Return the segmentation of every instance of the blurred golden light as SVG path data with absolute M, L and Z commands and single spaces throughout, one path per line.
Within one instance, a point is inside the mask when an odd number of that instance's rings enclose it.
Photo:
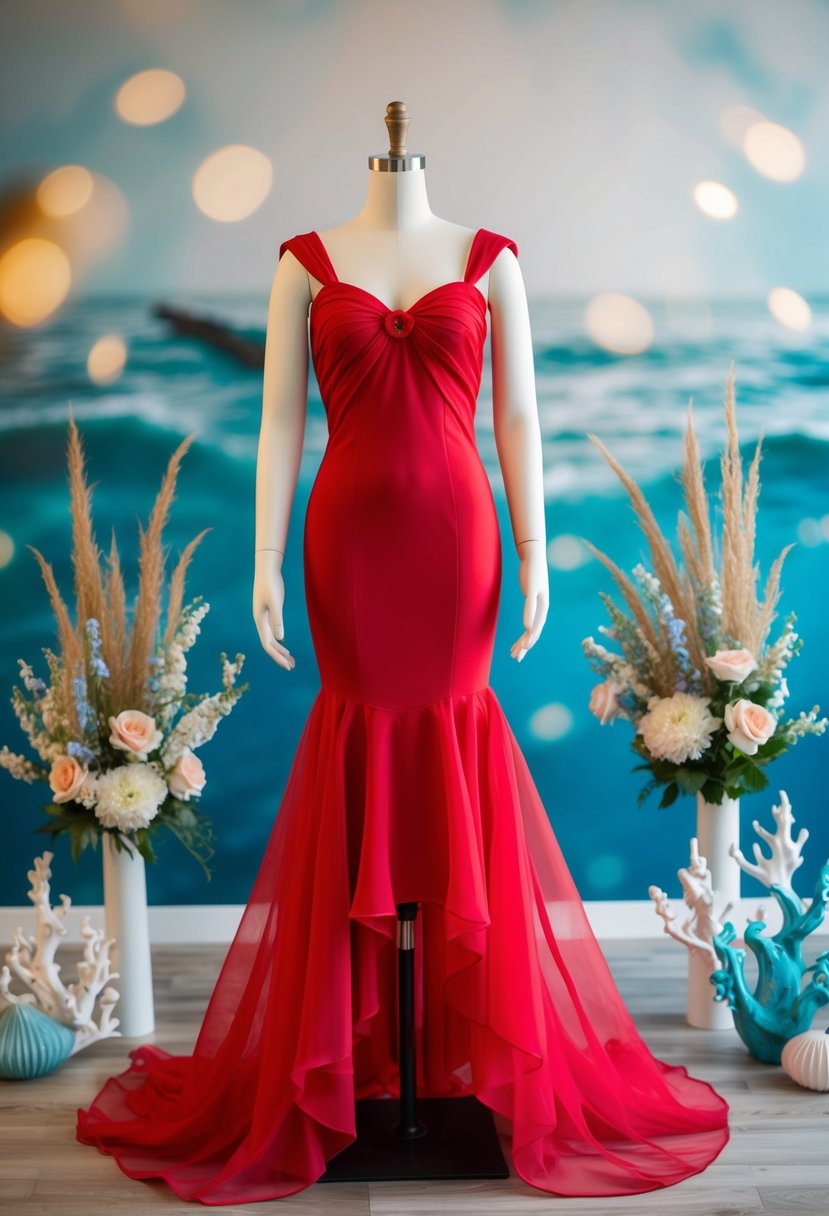
M 712 218 L 719 219 L 730 219 L 736 214 L 738 207 L 737 197 L 726 185 L 714 181 L 706 180 L 698 182 L 694 187 L 693 192 L 694 201 L 702 212 Z
M 784 126 L 767 120 L 763 120 L 753 124 L 745 133 L 742 146 L 747 159 L 758 172 L 773 180 L 784 182 L 795 180 L 802 174 L 805 163 L 805 151 L 798 137 Z
M 639 353 L 647 348 L 653 340 L 654 327 L 650 314 L 638 301 L 624 294 L 608 292 L 592 298 L 585 311 L 585 322 L 588 333 L 596 344 L 606 349 L 623 354 Z
M 724 137 L 734 146 L 742 148 L 743 137 L 750 126 L 764 118 L 762 113 L 747 105 L 737 104 L 725 108 L 720 115 L 719 124 L 720 130 Z
M 212 219 L 223 222 L 235 222 L 246 218 L 259 207 L 269 193 L 273 177 L 272 165 L 268 157 L 256 149 L 247 145 L 235 144 L 219 149 L 204 160 L 194 174 L 192 185 L 194 201 L 201 211 Z
M 579 538 L 572 534 L 562 533 L 551 540 L 547 547 L 547 558 L 550 565 L 556 569 L 565 570 L 576 569 L 591 560 L 592 556 L 590 552 Z
M 76 279 L 83 274 L 88 266 L 108 255 L 122 241 L 128 226 L 129 208 L 124 194 L 112 180 L 98 173 L 93 173 L 93 191 L 89 203 L 80 211 L 64 217 L 59 230 L 59 238 L 62 245 L 70 255 Z
M 63 217 L 76 213 L 86 205 L 92 196 L 94 183 L 92 175 L 84 166 L 72 164 L 60 167 L 52 171 L 40 182 L 36 192 L 37 202 L 44 213 L 53 217 Z
M 799 521 L 797 529 L 798 540 L 803 544 L 810 547 L 814 547 L 822 543 L 823 539 L 822 530 L 820 521 L 812 517 L 804 517 Z
M 0 568 L 7 566 L 10 562 L 13 556 L 15 548 L 14 542 L 10 534 L 4 530 L 0 529 Z
M 7 320 L 19 326 L 31 326 L 40 323 L 57 309 L 67 296 L 72 279 L 71 265 L 64 251 L 54 242 L 42 238 L 30 237 L 22 239 L 7 249 L 0 259 L 0 310 Z
M 770 291 L 767 300 L 769 310 L 776 320 L 789 328 L 800 330 L 806 329 L 811 325 L 812 315 L 810 306 L 802 296 L 792 289 L 785 287 L 776 287 Z
M 567 735 L 572 728 L 573 722 L 573 714 L 566 704 L 558 702 L 552 702 L 537 708 L 529 718 L 528 728 L 535 737 L 548 741 L 554 741 Z
M 183 102 L 186 91 L 183 80 L 174 72 L 164 69 L 147 69 L 132 76 L 123 83 L 116 94 L 114 104 L 116 112 L 122 120 L 133 125 L 146 126 L 163 122 L 178 110 Z
M 87 369 L 91 380 L 97 384 L 108 384 L 118 379 L 122 373 L 126 362 L 126 346 L 122 338 L 117 335 L 110 334 L 102 336 L 95 342 L 90 351 L 87 360 Z

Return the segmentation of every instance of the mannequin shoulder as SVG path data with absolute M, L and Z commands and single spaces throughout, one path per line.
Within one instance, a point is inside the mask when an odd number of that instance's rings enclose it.
M 497 254 L 490 267 L 488 289 L 488 301 L 493 308 L 507 306 L 513 303 L 523 302 L 526 306 L 526 291 L 520 262 L 510 245 L 505 245 Z
M 277 304 L 293 305 L 307 309 L 311 301 L 311 283 L 301 248 L 292 246 L 292 237 L 281 244 L 273 273 L 271 287 L 271 302 Z

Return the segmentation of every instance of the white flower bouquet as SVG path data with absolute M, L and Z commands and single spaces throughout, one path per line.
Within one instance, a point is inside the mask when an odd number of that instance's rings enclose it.
M 227 715 L 248 685 L 235 685 L 245 657 L 238 653 L 232 663 L 222 651 L 222 689 L 213 695 L 187 692 L 186 655 L 195 642 L 209 606 L 200 595 L 183 604 L 185 573 L 195 548 L 209 529 L 202 530 L 183 550 L 169 580 L 166 625 L 160 628 L 165 559 L 161 539 L 182 456 L 194 437 L 187 436 L 171 456 L 145 532 L 140 526 L 139 584 L 132 623 L 128 626 L 124 582 L 114 534 L 106 571 L 102 571 L 91 519 L 91 494 L 85 478 L 81 439 L 70 413 L 68 456 L 76 601 L 75 625 L 59 592 L 51 566 L 33 546 L 56 615 L 59 650 L 42 647 L 49 669 L 48 682 L 35 675 L 31 666 L 19 659 L 23 688 L 14 685 L 11 699 L 18 721 L 40 761 L 12 752 L 3 744 L 0 763 L 13 777 L 28 782 L 44 780 L 52 790 L 52 801 L 44 807 L 51 819 L 36 830 L 52 834 L 70 833 L 72 858 L 77 860 L 87 845 L 97 846 L 101 833 L 111 833 L 118 849 L 135 847 L 146 860 L 156 861 L 150 838 L 161 826 L 168 828 L 200 863 L 208 880 L 212 874 L 206 863 L 213 853 L 211 821 L 197 807 L 207 779 L 197 749 L 212 737 L 222 716 Z
M 806 733 L 823 734 L 828 719 L 817 717 L 819 706 L 788 719 L 781 712 L 789 692 L 784 670 L 803 645 L 791 611 L 774 643 L 767 642 L 780 592 L 780 573 L 791 544 L 785 547 L 771 566 L 762 598 L 756 592 L 758 573 L 754 558 L 761 436 L 745 479 L 737 435 L 733 363 L 728 374 L 725 397 L 727 441 L 721 456 L 723 523 L 718 555 L 709 519 L 709 507 L 690 405 L 681 478 L 686 510 L 679 513 L 678 538 L 684 566 L 678 565 L 641 489 L 595 436 L 589 436 L 623 482 L 649 544 L 653 571 L 640 562 L 629 577 L 589 541 L 584 542 L 610 571 L 621 590 L 629 613 L 618 607 L 607 593 L 599 592 L 612 623 L 598 630 L 620 646 L 621 654 L 610 650 L 590 636 L 581 645 L 591 667 L 605 678 L 591 691 L 590 708 L 603 725 L 622 717 L 635 725 L 633 747 L 644 762 L 634 767 L 651 772 L 639 796 L 639 805 L 657 787 L 664 786 L 660 806 L 670 806 L 681 792 L 700 795 L 710 804 L 764 788 L 769 781 L 762 769 Z

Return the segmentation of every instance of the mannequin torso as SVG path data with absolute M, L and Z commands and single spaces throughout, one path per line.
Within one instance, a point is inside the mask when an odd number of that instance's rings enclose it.
M 262 645 L 280 666 L 290 670 L 296 662 L 285 644 L 282 611 L 285 593 L 282 566 L 290 514 L 302 453 L 308 389 L 308 313 L 323 286 L 288 250 L 279 260 L 269 302 L 263 393 L 263 410 L 257 461 L 255 567 L 252 610 Z M 537 640 L 547 616 L 549 593 L 544 507 L 542 450 L 536 399 L 533 352 L 526 295 L 518 259 L 504 248 L 477 284 L 491 317 L 493 424 L 515 543 L 520 558 L 519 581 L 524 600 L 523 631 L 509 650 L 518 662 Z M 407 310 L 444 284 L 461 280 L 476 231 L 434 216 L 426 195 L 425 169 L 401 172 L 370 171 L 363 211 L 345 223 L 317 232 L 339 281 L 373 297 L 385 310 Z

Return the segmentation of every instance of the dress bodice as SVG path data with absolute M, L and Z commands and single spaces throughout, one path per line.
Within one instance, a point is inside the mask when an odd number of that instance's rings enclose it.
M 332 434 L 360 399 L 377 404 L 405 397 L 445 397 L 471 424 L 482 375 L 488 301 L 476 285 L 505 246 L 518 255 L 517 243 L 512 239 L 482 228 L 474 233 L 462 278 L 441 284 L 423 294 L 407 309 L 391 309 L 369 290 L 339 280 L 324 244 L 315 230 L 282 241 L 279 257 L 289 248 L 312 277 L 321 283 L 310 305 L 310 343 L 314 368 Z

